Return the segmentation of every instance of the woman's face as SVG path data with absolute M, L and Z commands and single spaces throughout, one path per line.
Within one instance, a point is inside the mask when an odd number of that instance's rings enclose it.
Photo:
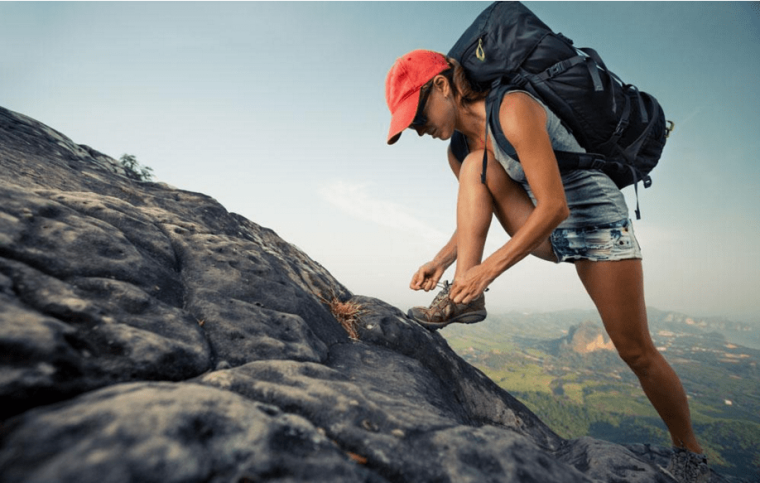
M 421 93 L 420 102 L 416 116 L 409 128 L 415 130 L 420 137 L 426 134 L 438 139 L 447 140 L 453 136 L 455 120 L 455 104 L 451 102 L 450 89 L 447 78 L 438 75 L 429 86 L 424 87 Z

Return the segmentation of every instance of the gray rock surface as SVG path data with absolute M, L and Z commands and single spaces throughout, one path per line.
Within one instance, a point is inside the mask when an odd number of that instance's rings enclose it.
M 394 307 L 371 297 L 355 296 L 317 263 L 273 232 L 226 210 L 211 198 L 158 183 L 143 183 L 128 179 L 116 161 L 25 116 L 0 108 L 0 416 L 0 482 L 299 482 L 672 482 L 659 468 L 662 449 L 624 447 L 588 438 L 566 441 L 557 436 L 526 407 L 456 355 L 439 334 L 426 331 Z M 361 306 L 354 340 L 336 319 L 327 302 L 334 298 Z

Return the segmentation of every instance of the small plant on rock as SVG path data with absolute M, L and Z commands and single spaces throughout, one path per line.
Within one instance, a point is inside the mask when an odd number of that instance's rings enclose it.
M 349 301 L 342 302 L 337 296 L 333 295 L 327 299 L 320 297 L 323 302 L 327 305 L 330 311 L 336 319 L 346 331 L 351 339 L 358 340 L 359 338 L 357 328 L 360 317 L 364 311 L 364 309 L 361 304 Z
M 134 155 L 124 153 L 119 160 L 119 161 L 125 172 L 125 174 L 128 178 L 139 181 L 151 181 L 154 177 L 152 168 L 140 164 Z

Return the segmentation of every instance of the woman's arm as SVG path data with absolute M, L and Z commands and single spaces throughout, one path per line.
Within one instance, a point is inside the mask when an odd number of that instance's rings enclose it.
M 558 165 L 546 127 L 547 119 L 545 109 L 526 93 L 510 93 L 504 97 L 500 110 L 500 120 L 503 132 L 516 151 L 530 187 L 536 201 L 536 207 L 523 226 L 519 228 L 510 241 L 510 246 L 496 252 L 499 256 L 496 260 L 501 273 L 535 250 L 569 214 L 567 203 Z

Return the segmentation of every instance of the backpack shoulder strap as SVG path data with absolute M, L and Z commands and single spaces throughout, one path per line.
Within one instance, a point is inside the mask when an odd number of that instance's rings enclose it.
M 459 163 L 463 163 L 465 158 L 470 152 L 468 143 L 465 135 L 458 131 L 455 130 L 450 142 L 450 148 L 455 157 L 459 162 Z
M 495 141 L 502 151 L 509 153 L 511 146 L 503 132 L 500 122 L 499 117 L 500 108 L 504 97 L 508 92 L 517 88 L 513 85 L 503 84 L 498 80 L 493 86 L 486 99 L 486 108 L 487 126 L 489 126 Z

